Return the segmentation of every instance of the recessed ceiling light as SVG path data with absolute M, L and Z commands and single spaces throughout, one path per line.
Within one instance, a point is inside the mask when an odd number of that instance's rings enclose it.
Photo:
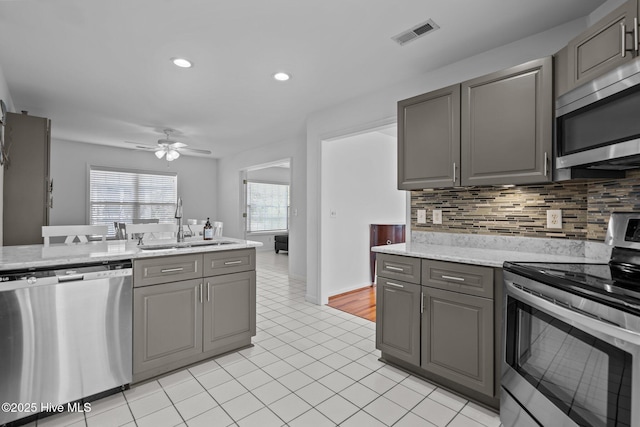
M 173 63 L 175 65 L 182 68 L 190 68 L 194 65 L 189 60 L 182 58 L 172 58 L 171 60 Z
M 279 73 L 274 74 L 273 78 L 279 81 L 286 81 L 290 79 L 290 75 L 286 73 L 282 72 L 277 72 Z

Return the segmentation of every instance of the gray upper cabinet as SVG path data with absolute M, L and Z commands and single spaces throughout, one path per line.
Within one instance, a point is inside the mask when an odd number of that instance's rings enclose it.
M 455 85 L 398 102 L 398 188 L 402 190 L 408 190 L 459 185 L 459 176 L 455 171 L 460 162 L 460 85 Z
M 424 298 L 424 312 L 422 316 L 422 347 L 421 368 L 488 396 L 494 396 L 494 325 L 493 300 L 423 286 Z
M 376 325 L 376 347 L 384 353 L 418 366 L 420 362 L 420 321 L 421 289 L 420 285 L 388 279 L 379 276 L 377 284 Z
M 634 21 L 638 16 L 638 0 L 629 0 L 584 32 L 568 43 L 568 90 L 583 84 L 596 77 L 638 56 L 637 46 L 634 47 Z M 624 47 L 629 50 L 622 57 L 623 41 L 621 24 L 625 24 L 627 33 L 624 37 Z
M 4 246 L 17 245 L 42 244 L 41 226 L 49 225 L 49 210 L 52 202 L 49 172 L 50 158 L 50 120 L 25 114 L 7 113 L 4 135 L 6 146 L 10 148 L 9 164 L 5 164 L 4 176 L 3 207 L 3 242 Z
M 219 350 L 228 350 L 239 341 L 248 340 L 256 334 L 256 275 L 254 270 L 245 272 L 205 278 L 206 294 L 204 310 L 204 351 Z
M 461 141 L 462 185 L 528 184 L 551 181 L 550 165 L 552 152 L 553 84 L 553 67 L 551 57 L 546 57 L 462 83 L 461 93 L 462 122 Z

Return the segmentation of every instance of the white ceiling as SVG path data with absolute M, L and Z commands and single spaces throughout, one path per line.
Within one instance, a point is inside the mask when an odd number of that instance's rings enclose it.
M 28 110 L 30 114 L 52 118 L 52 138 L 93 143 L 133 147 L 124 140 L 154 144 L 165 127 L 176 129 L 179 139 L 192 147 L 210 149 L 216 158 L 265 144 L 304 134 L 305 119 L 309 114 L 467 57 L 589 14 L 605 0 L 291 0 L 55 0 L 1 0 L 0 5 L 0 60 L 16 110 Z M 430 18 L 442 28 L 401 48 L 389 38 Z M 196 64 L 192 69 L 179 69 L 170 63 L 171 57 L 186 57 Z M 277 70 L 292 73 L 292 79 L 282 84 L 271 77 Z

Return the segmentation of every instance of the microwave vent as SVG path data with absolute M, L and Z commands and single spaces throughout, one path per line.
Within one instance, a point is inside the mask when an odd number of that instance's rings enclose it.
M 440 28 L 433 20 L 430 19 L 413 27 L 412 28 L 392 37 L 392 39 L 402 46 L 406 44 Z

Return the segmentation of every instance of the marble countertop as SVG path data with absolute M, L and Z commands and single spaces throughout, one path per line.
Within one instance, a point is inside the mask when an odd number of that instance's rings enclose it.
M 220 237 L 210 241 L 205 241 L 200 238 L 187 238 L 184 243 L 177 244 L 174 239 L 148 241 L 142 248 L 133 241 L 116 240 L 104 242 L 93 242 L 82 244 L 53 244 L 47 247 L 43 245 L 8 246 L 0 247 L 0 271 L 54 266 L 59 265 L 133 259 L 193 253 L 197 253 L 259 247 L 264 245 L 260 242 L 250 241 L 224 237 Z M 211 244 L 221 241 L 232 243 L 221 245 Z
M 373 252 L 416 257 L 421 258 L 470 264 L 493 267 L 502 267 L 505 261 L 522 262 L 550 262 L 573 263 L 603 263 L 602 259 L 594 259 L 578 256 L 568 256 L 551 253 L 543 253 L 509 250 L 455 246 L 412 242 L 379 246 L 372 247 Z

